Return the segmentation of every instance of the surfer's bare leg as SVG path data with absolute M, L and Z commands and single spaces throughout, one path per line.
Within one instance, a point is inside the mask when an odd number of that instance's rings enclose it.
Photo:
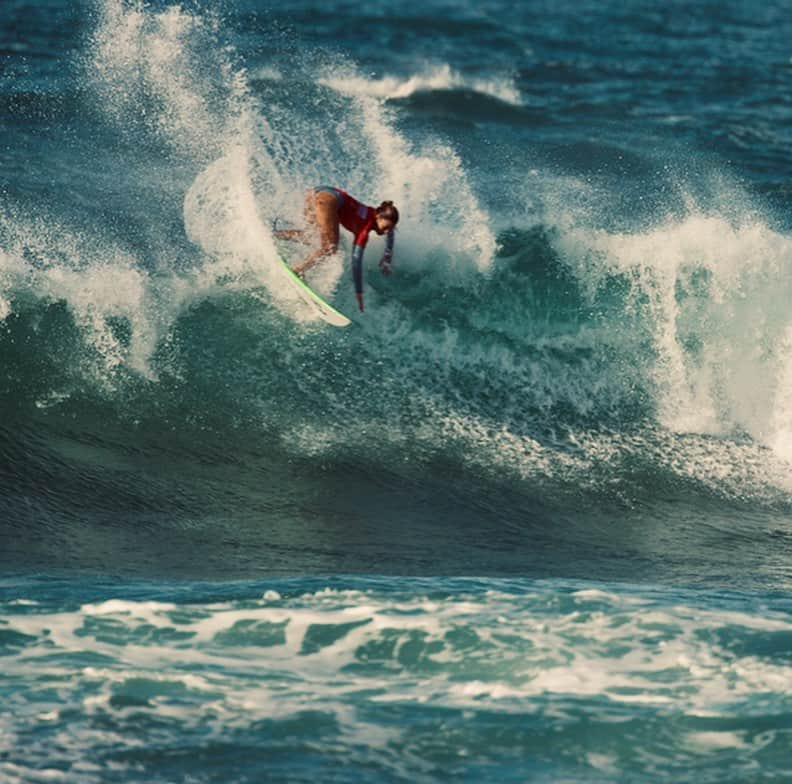
M 306 258 L 304 262 L 292 269 L 298 276 L 302 276 L 305 271 L 323 258 L 336 252 L 339 241 L 339 221 L 338 214 L 339 206 L 337 198 L 332 194 L 326 191 L 310 192 L 306 198 L 306 220 L 315 227 L 319 239 L 320 247 Z
M 313 201 L 315 194 L 312 189 L 306 193 L 304 204 L 303 219 L 303 223 L 306 228 L 300 229 L 275 229 L 274 234 L 276 238 L 291 241 L 301 242 L 305 244 L 313 244 L 317 230 L 315 210 Z
M 306 230 L 298 229 L 281 229 L 274 232 L 276 238 L 289 241 L 295 241 L 302 242 L 307 244 L 310 240 L 309 234 Z

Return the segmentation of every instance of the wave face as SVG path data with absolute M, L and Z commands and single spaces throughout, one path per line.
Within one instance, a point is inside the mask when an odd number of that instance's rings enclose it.
M 3 560 L 10 565 L 113 567 L 125 572 L 232 575 L 302 571 L 510 573 L 778 586 L 789 579 L 778 553 L 791 542 L 792 378 L 792 242 L 779 163 L 789 163 L 783 99 L 768 64 L 781 69 L 785 18 L 772 4 L 750 25 L 730 4 L 721 31 L 743 55 L 741 70 L 716 56 L 722 37 L 708 35 L 706 13 L 696 8 L 684 30 L 662 16 L 575 4 L 548 18 L 520 8 L 502 23 L 498 1 L 440 16 L 374 6 L 362 13 L 368 37 L 347 28 L 340 12 L 308 26 L 309 4 L 261 14 L 253 2 L 222 10 L 209 4 L 101 2 L 58 5 L 17 47 L 2 94 L 6 139 L 0 220 L 0 357 L 2 364 Z M 305 189 L 322 182 L 338 184 L 369 202 L 391 197 L 401 208 L 396 276 L 385 280 L 376 270 L 379 239 L 368 249 L 365 311 L 347 331 L 328 330 L 278 285 L 272 224 L 299 225 Z M 356 313 L 346 261 L 329 260 L 310 281 L 343 312 Z M 609 33 L 598 43 L 580 40 L 571 21 L 581 12 Z M 13 2 L 2 12 L 10 30 L 27 30 L 24 5 Z M 667 73 L 667 57 L 685 58 L 692 75 L 684 83 Z M 734 97 L 736 80 L 751 88 L 752 106 Z M 608 43 L 634 34 L 616 58 Z M 420 42 L 440 40 L 427 61 Z

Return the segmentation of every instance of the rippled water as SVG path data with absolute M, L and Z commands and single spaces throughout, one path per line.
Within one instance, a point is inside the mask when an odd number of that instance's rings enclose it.
M 531 580 L 298 578 L 264 583 L 188 584 L 133 583 L 117 589 L 105 582 L 25 581 L 3 585 L 3 694 L 14 710 L 2 714 L 4 746 L 0 768 L 10 781 L 55 777 L 65 781 L 143 780 L 152 781 L 309 780 L 321 775 L 335 781 L 526 780 L 613 781 L 635 776 L 647 781 L 685 780 L 695 775 L 711 780 L 780 779 L 789 771 L 789 602 L 787 598 L 702 593 Z

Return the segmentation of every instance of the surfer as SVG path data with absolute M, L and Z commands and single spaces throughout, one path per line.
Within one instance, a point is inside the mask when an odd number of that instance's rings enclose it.
M 384 201 L 376 208 L 361 203 L 342 190 L 328 186 L 318 186 L 307 193 L 305 203 L 305 221 L 312 229 L 312 234 L 318 233 L 320 247 L 292 270 L 300 278 L 311 266 L 337 251 L 339 240 L 339 226 L 343 226 L 354 235 L 354 241 L 351 260 L 356 295 L 360 311 L 364 310 L 362 288 L 362 265 L 363 255 L 371 230 L 386 237 L 386 247 L 379 266 L 383 274 L 390 276 L 394 241 L 394 229 L 399 219 L 399 213 L 392 201 Z M 279 238 L 289 240 L 306 240 L 306 231 L 294 229 L 290 230 L 278 230 L 274 233 Z M 308 241 L 314 240 L 314 236 L 308 236 Z

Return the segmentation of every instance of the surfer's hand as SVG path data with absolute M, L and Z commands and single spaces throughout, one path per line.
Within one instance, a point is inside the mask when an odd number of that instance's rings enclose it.
M 392 275 L 391 261 L 390 257 L 383 257 L 379 263 L 379 267 L 383 275 L 388 276 Z
M 362 313 L 364 311 L 363 296 L 361 293 L 357 293 L 356 295 L 359 307 L 359 309 Z

